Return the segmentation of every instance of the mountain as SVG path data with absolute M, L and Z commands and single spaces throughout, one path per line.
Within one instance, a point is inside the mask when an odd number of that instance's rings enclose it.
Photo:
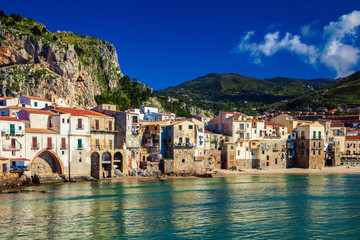
M 90 107 L 103 103 L 109 103 L 117 105 L 118 110 L 124 110 L 135 107 L 148 106 L 158 107 L 162 111 L 173 112 L 179 116 L 189 117 L 196 114 L 209 115 L 209 113 L 182 100 L 172 99 L 156 95 L 151 88 L 135 79 L 123 75 L 118 62 L 118 57 L 115 47 L 107 41 L 66 31 L 49 32 L 45 25 L 35 21 L 31 18 L 26 18 L 18 14 L 13 13 L 7 16 L 4 11 L 0 11 L 0 96 L 10 96 L 31 95 L 49 99 L 52 94 L 62 97 L 69 95 L 73 106 Z
M 319 107 L 335 108 L 339 107 L 354 107 L 360 105 L 360 71 L 359 71 L 346 77 L 339 80 L 325 89 L 320 90 L 309 93 L 291 100 L 285 103 L 279 104 L 279 108 L 287 110 L 299 110 L 306 107 L 314 108 Z
M 106 41 L 95 38 L 72 33 L 73 32 L 60 32 L 52 33 L 47 30 L 46 26 L 40 23 L 36 22 L 31 18 L 25 18 L 18 14 L 11 14 L 8 16 L 2 11 L 0 11 L 0 90 L 1 96 L 18 96 L 23 94 L 36 96 L 45 98 L 49 98 L 52 93 L 56 94 L 60 97 L 70 96 L 73 104 L 79 106 L 92 106 L 96 105 L 94 97 L 105 91 L 111 90 L 116 88 L 119 80 L 123 75 L 120 68 L 116 51 L 113 45 Z
M 234 73 L 224 74 L 219 74 L 213 73 L 181 84 L 175 87 L 170 88 L 156 92 L 160 95 L 189 101 L 201 108 L 206 109 L 210 109 L 216 112 L 221 110 L 238 111 L 245 111 L 250 109 L 257 108 L 298 97 L 308 93 L 323 89 L 336 82 L 331 79 L 320 79 L 308 80 L 278 77 L 269 79 L 260 79 L 239 75 Z

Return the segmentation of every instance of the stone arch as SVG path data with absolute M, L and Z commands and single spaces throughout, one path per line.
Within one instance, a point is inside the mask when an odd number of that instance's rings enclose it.
M 62 175 L 64 174 L 62 162 L 61 161 L 57 154 L 51 150 L 47 149 L 43 149 L 35 155 L 30 165 L 30 171 L 31 169 L 33 175 L 42 175 L 58 173 L 58 174 Z
M 93 152 L 91 155 L 91 176 L 98 179 L 100 178 L 100 174 L 101 170 L 100 165 L 100 156 L 98 152 Z
M 111 171 L 112 169 L 112 155 L 108 152 L 104 152 L 102 155 L 102 168 L 106 171 Z
M 123 156 L 120 152 L 116 152 L 114 155 L 114 169 L 117 169 L 121 171 L 122 173 L 123 171 Z

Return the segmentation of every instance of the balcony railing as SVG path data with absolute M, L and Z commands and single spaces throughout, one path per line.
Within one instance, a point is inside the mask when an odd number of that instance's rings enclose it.
M 176 143 L 175 142 L 174 147 L 194 147 L 197 145 L 194 143 Z
M 102 144 L 95 144 L 91 145 L 91 148 L 94 149 L 102 150 L 103 149 L 113 149 L 114 145 L 110 144 L 104 144 L 106 145 Z
M 84 129 L 84 125 L 77 125 L 76 128 L 78 130 L 83 130 Z
M 50 144 L 46 144 L 46 148 L 49 149 L 53 149 L 54 148 L 54 144 L 52 143 Z
M 40 148 L 40 144 L 38 142 L 36 143 L 32 143 L 31 148 L 33 150 L 38 150 Z
M 22 145 L 18 143 L 14 144 L 16 145 L 11 144 L 5 145 L 3 145 L 3 151 L 18 151 L 22 149 Z
M 67 147 L 68 149 L 67 144 L 61 144 L 60 147 L 60 149 L 67 149 Z

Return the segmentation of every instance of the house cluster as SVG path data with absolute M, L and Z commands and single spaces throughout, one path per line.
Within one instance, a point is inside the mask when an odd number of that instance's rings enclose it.
M 137 168 L 149 168 L 162 171 L 169 174 L 204 174 L 213 169 L 240 169 L 253 168 L 262 169 L 295 167 L 308 168 L 320 168 L 339 165 L 344 161 L 353 161 L 360 152 L 360 136 L 353 130 L 351 135 L 347 135 L 347 130 L 341 122 L 329 120 L 309 121 L 299 119 L 286 114 L 281 114 L 268 121 L 236 112 L 221 112 L 215 117 L 196 116 L 192 118 L 180 118 L 171 113 L 161 113 L 157 108 L 147 107 L 118 111 L 115 105 L 103 104 L 91 109 L 74 108 L 69 98 L 62 98 L 52 95 L 50 100 L 29 96 L 0 98 L 0 122 L 1 140 L 0 156 L 1 172 L 23 169 L 29 176 L 50 180 L 93 177 L 98 179 L 126 174 Z

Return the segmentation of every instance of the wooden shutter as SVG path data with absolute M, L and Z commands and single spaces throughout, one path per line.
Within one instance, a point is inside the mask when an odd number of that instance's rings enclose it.
M 82 120 L 80 117 L 78 120 L 78 128 L 81 129 L 82 129 Z
M 32 144 L 33 148 L 37 148 L 37 137 L 32 137 Z
M 66 149 L 66 138 L 62 138 L 61 141 L 61 143 L 62 149 Z
M 49 137 L 48 136 L 47 141 L 48 148 L 52 148 L 52 139 L 53 138 Z

